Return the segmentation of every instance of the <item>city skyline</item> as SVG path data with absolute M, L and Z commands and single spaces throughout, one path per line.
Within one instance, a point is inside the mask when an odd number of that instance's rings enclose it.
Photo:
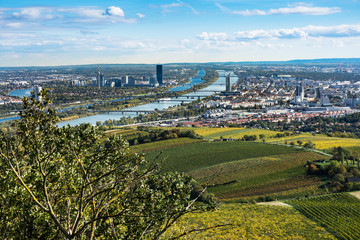
M 245 1 L 223 0 L 206 0 L 190 1 L 174 0 L 150 2 L 141 0 L 127 1 L 46 1 L 42 0 L 28 1 L 16 0 L 0 3 L 0 66 L 37 66 L 120 63 L 139 63 L 158 64 L 182 62 L 266 61 L 280 61 L 296 59 L 331 58 L 358 58 L 360 50 L 360 8 L 358 0 L 289 2 L 281 0 L 273 1 L 263 0 Z

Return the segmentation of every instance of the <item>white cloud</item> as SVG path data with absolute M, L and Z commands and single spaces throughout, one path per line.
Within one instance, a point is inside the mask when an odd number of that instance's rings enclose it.
M 24 23 L 16 22 L 8 22 L 10 23 L 6 23 L 5 26 L 11 28 L 21 28 L 25 26 L 25 25 Z
M 212 33 L 202 32 L 202 33 L 198 35 L 198 39 L 199 38 L 202 40 L 219 41 L 220 40 L 227 40 L 227 38 L 228 38 L 226 33 Z
M 268 15 L 266 11 L 258 10 L 259 9 L 250 10 L 246 9 L 248 10 L 240 11 L 234 11 L 230 12 L 233 14 L 237 14 L 245 16 L 260 15 Z
M 179 0 L 176 1 L 178 2 L 174 3 L 160 5 L 161 10 L 162 8 L 162 13 L 167 13 L 171 12 L 171 8 L 185 7 L 190 9 L 193 13 L 198 14 L 199 12 L 189 4 L 183 2 Z
M 124 12 L 120 7 L 111 6 L 107 8 L 105 12 L 106 15 L 118 17 L 125 17 L 125 13 Z
M 25 28 L 31 23 L 37 23 L 39 27 L 43 26 L 49 28 L 52 26 L 63 27 L 67 28 L 75 23 L 84 24 L 95 23 L 99 24 L 116 23 L 122 22 L 123 23 L 131 23 L 136 22 L 136 18 L 125 18 L 125 12 L 120 7 L 114 6 L 107 7 L 106 9 L 90 6 L 84 7 L 39 7 L 17 8 L 0 8 L 0 21 L 1 19 L 0 28 L 21 28 L 29 30 Z
M 61 9 L 61 11 L 65 12 L 74 13 L 80 16 L 85 17 L 92 18 L 96 18 L 100 19 L 105 18 L 104 13 L 104 11 L 100 9 L 90 8 L 76 8 L 74 9 Z
M 145 15 L 140 13 L 136 13 L 137 16 L 141 19 L 145 18 Z
M 188 8 L 192 10 L 193 13 L 198 14 L 199 14 L 199 12 L 189 4 L 187 4 L 179 0 L 177 0 L 181 5 Z
M 230 36 L 224 33 L 211 33 L 203 32 L 197 36 L 200 40 L 211 41 L 250 41 L 260 39 L 295 39 L 318 38 L 337 38 L 352 37 L 356 37 L 360 36 L 360 25 L 348 25 L 326 26 L 314 26 L 310 25 L 310 26 L 300 28 L 280 29 L 264 30 L 260 29 L 256 30 L 235 32 Z
M 91 31 L 81 30 L 80 33 L 84 35 L 98 35 L 99 33 L 100 32 Z
M 19 12 L 14 12 L 13 15 L 14 17 L 21 18 L 25 18 L 36 19 L 41 17 L 41 14 L 42 12 L 40 8 L 26 8 Z
M 242 11 L 232 10 L 229 9 L 225 7 L 220 4 L 216 3 L 215 5 L 223 11 L 232 14 L 236 14 L 244 16 L 265 15 L 284 15 L 291 14 L 314 15 L 327 15 L 341 12 L 341 8 L 337 7 L 316 7 L 311 4 L 299 3 L 298 3 L 294 5 L 289 5 L 288 7 L 275 9 L 265 10 L 254 9 L 252 10 L 247 9 Z

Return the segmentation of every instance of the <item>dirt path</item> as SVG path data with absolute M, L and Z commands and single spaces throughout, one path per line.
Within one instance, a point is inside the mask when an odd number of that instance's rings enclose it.
M 348 193 L 358 198 L 359 200 L 360 198 L 360 191 L 356 191 L 354 192 L 350 192 Z
M 256 204 L 261 205 L 277 206 L 288 207 L 292 207 L 291 205 L 278 201 L 272 201 L 268 202 L 261 202 Z

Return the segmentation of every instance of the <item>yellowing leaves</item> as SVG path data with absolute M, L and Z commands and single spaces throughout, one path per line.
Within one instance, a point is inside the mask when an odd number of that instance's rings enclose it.
M 241 139 L 246 135 L 257 135 L 257 141 L 263 141 L 259 137 L 259 135 L 264 135 L 265 142 L 280 143 L 288 143 L 293 142 L 298 145 L 297 141 L 301 141 L 303 144 L 311 140 L 315 144 L 315 148 L 322 150 L 329 149 L 340 146 L 343 147 L 351 147 L 360 146 L 360 139 L 344 138 L 329 137 L 322 134 L 318 134 L 314 135 L 310 133 L 304 133 L 296 134 L 288 136 L 280 137 L 274 137 L 279 133 L 285 133 L 283 132 L 260 129 L 238 128 L 200 128 L 195 130 L 195 133 L 200 135 L 206 138 L 213 139 L 219 139 L 220 137 L 227 138 Z
M 179 232 L 189 231 L 194 228 L 199 228 L 210 227 L 215 225 L 230 224 L 230 225 L 209 230 L 204 232 L 188 235 L 188 238 L 181 238 L 184 239 L 270 239 L 336 239 L 322 227 L 302 215 L 293 208 L 273 206 L 261 206 L 249 204 L 222 204 L 219 210 L 212 212 L 191 214 L 183 218 L 181 223 L 169 230 L 169 234 L 174 231 Z

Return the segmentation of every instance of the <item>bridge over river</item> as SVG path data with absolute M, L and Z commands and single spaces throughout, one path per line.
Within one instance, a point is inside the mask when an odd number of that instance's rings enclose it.
M 148 114 L 157 112 L 158 113 L 162 113 L 167 111 L 159 110 L 139 110 L 125 109 L 123 110 L 94 110 L 93 112 L 99 113 L 102 114 L 117 114 L 132 113 L 136 113 L 137 115 L 141 113 L 142 114 Z
M 140 114 L 147 114 L 156 112 L 159 113 L 164 113 L 168 108 L 182 103 L 186 103 L 190 102 L 225 91 L 226 76 L 230 73 L 226 71 L 219 71 L 220 78 L 211 84 L 207 87 L 194 91 L 188 93 L 177 97 L 173 96 L 165 99 L 158 99 L 153 102 L 121 110 L 93 111 L 100 114 L 98 114 L 82 118 L 76 119 L 66 122 L 59 123 L 59 126 L 63 126 L 67 124 L 73 125 L 77 125 L 83 123 L 89 123 L 95 125 L 99 121 L 105 121 L 109 119 L 119 119 L 124 116 L 127 117 L 134 117 Z M 231 84 L 235 84 L 238 79 L 232 72 Z M 199 77 L 205 76 L 205 71 L 199 71 L 198 76 Z M 192 86 L 188 86 L 187 85 L 188 89 Z M 186 89 L 180 89 L 185 91 Z

